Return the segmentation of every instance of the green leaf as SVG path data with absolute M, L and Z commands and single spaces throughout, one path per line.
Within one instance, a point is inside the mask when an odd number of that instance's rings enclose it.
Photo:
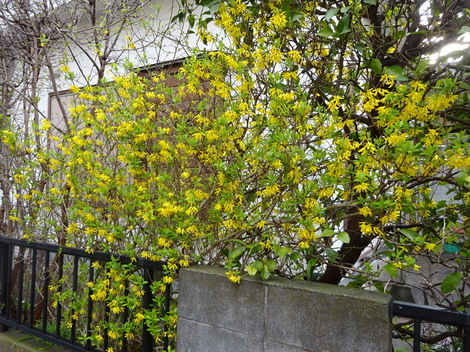
M 386 67 L 385 69 L 385 73 L 391 76 L 394 76 L 394 79 L 397 81 L 409 81 L 409 77 L 407 75 L 405 71 L 402 67 L 397 65 L 392 65 L 394 66 Z
M 394 350 L 396 352 L 410 352 L 410 350 L 408 348 L 404 347 L 399 347 Z
M 456 178 L 456 182 L 461 186 L 465 185 L 466 181 L 466 180 L 469 175 L 467 172 L 461 171 L 457 174 Z
M 330 229 L 327 229 L 323 230 L 320 236 L 323 237 L 327 237 L 331 236 L 335 234 L 335 231 L 334 231 Z
M 245 269 L 247 273 L 251 276 L 254 276 L 257 272 L 258 270 L 252 266 L 248 265 Z
M 326 248 L 325 251 L 331 263 L 335 261 L 337 258 L 339 254 L 334 250 L 331 248 Z
M 290 259 L 294 262 L 296 262 L 300 259 L 301 255 L 297 252 L 293 252 L 289 255 Z
M 270 277 L 271 273 L 268 268 L 267 266 L 263 266 L 263 267 L 260 272 L 260 275 L 262 279 L 266 280 Z
M 467 33 L 470 32 L 470 27 L 466 26 L 462 26 L 462 28 L 460 29 L 458 33 L 461 34 Z
M 292 251 L 290 248 L 282 246 L 276 244 L 276 245 L 273 246 L 274 252 L 281 258 L 282 258 L 291 253 Z
M 441 291 L 444 293 L 449 293 L 456 289 L 460 282 L 463 276 L 463 272 L 456 272 L 447 276 L 443 281 L 441 285 Z
M 264 266 L 262 262 L 258 261 L 256 261 L 252 263 L 251 266 L 256 269 L 256 270 L 261 271 L 263 267 Z
M 316 260 L 315 258 L 312 258 L 308 261 L 306 271 L 307 269 L 307 274 L 308 280 L 313 281 L 313 270 L 316 266 L 317 261 Z
M 199 3 L 199 5 L 207 7 L 209 7 L 220 1 L 218 0 L 201 0 Z
M 325 20 L 328 21 L 339 12 L 339 8 L 332 8 L 328 10 L 325 15 Z
M 245 246 L 246 243 L 244 241 L 237 239 L 231 239 L 227 241 L 233 243 L 243 246 Z
M 201 0 L 200 5 L 202 6 L 209 7 L 210 12 L 213 16 L 216 13 L 221 4 L 220 0 Z
M 374 287 L 380 292 L 385 292 L 385 284 L 382 282 L 377 280 L 373 280 L 372 282 Z
M 363 2 L 369 4 L 373 5 L 377 5 L 377 0 L 363 0 Z
M 230 265 L 235 261 L 245 252 L 246 248 L 247 247 L 237 247 L 231 251 L 228 256 L 228 264 Z
M 293 22 L 298 21 L 298 20 L 303 18 L 305 16 L 301 13 L 297 13 L 293 15 L 291 19 L 292 21 Z
M 183 23 L 185 19 L 186 15 L 186 13 L 187 12 L 181 11 L 171 19 L 171 21 L 172 23 L 178 21 L 179 23 Z
M 388 264 L 383 267 L 383 270 L 389 274 L 389 275 L 393 277 L 397 277 L 397 268 L 392 264 Z
M 400 229 L 399 232 L 401 233 L 411 240 L 414 241 L 420 236 L 418 233 L 410 229 Z
M 349 26 L 350 24 L 351 16 L 349 13 L 342 18 L 341 19 L 338 23 L 335 30 L 338 35 L 344 34 L 350 32 Z
M 378 59 L 372 59 L 369 65 L 369 66 L 374 73 L 380 75 L 382 72 L 382 64 L 380 60 Z
M 338 239 L 342 242 L 345 243 L 350 243 L 350 237 L 348 233 L 346 232 L 341 232 L 337 234 Z
M 324 26 L 323 29 L 318 32 L 318 35 L 322 37 L 329 37 L 333 35 L 334 33 L 328 26 Z
M 248 246 L 249 249 L 250 247 L 250 254 L 254 254 L 258 252 L 264 248 L 261 245 L 257 244 L 253 245 Z
M 195 16 L 191 14 L 191 15 L 188 16 L 188 22 L 191 28 L 192 26 L 193 28 L 195 21 Z
M 355 44 L 354 47 L 359 53 L 362 56 L 364 53 L 364 46 L 361 44 Z
M 268 269 L 268 270 L 273 271 L 277 269 L 277 266 L 275 261 L 271 259 L 270 259 L 266 261 L 265 264 Z

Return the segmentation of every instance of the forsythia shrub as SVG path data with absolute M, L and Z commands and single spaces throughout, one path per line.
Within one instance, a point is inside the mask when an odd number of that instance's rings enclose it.
M 187 59 L 177 75 L 178 85 L 168 86 L 168 76 L 160 71 L 146 78 L 133 71 L 98 86 L 70 87 L 77 97 L 70 111 L 71 132 L 56 142 L 57 149 L 37 162 L 53 171 L 51 188 L 30 196 L 52 208 L 66 202 L 67 224 L 62 223 L 65 244 L 169 262 L 160 283 L 172 283 L 179 268 L 196 262 L 226 266 L 228 279 L 238 284 L 243 276 L 259 274 L 266 280 L 273 274 L 336 283 L 347 277 L 355 287 L 373 285 L 382 290 L 386 289 L 377 279 L 382 270 L 395 277 L 400 270 L 420 271 L 417 256 L 440 257 L 447 243 L 459 244 L 456 271 L 439 292 L 443 301 L 451 291 L 460 295 L 452 304 L 465 306 L 464 291 L 457 288 L 468 278 L 468 222 L 470 199 L 470 161 L 467 130 L 455 122 L 469 117 L 458 113 L 468 108 L 468 86 L 456 72 L 445 70 L 429 79 L 427 57 L 402 65 L 387 65 L 374 56 L 380 51 L 393 54 L 402 39 L 393 24 L 407 14 L 390 2 L 383 3 L 384 25 L 394 37 L 378 46 L 373 28 L 362 23 L 365 15 L 376 1 L 348 1 L 348 6 L 325 9 L 319 16 L 317 2 L 269 1 L 238 1 L 204 2 L 210 9 L 196 26 L 200 39 L 218 50 L 199 52 Z M 12 135 L 2 131 L 2 140 L 13 150 L 18 147 Z M 359 267 L 356 263 L 366 247 L 371 253 Z M 14 176 L 17 183 L 27 183 L 27 172 Z M 218 30 L 217 35 L 207 29 L 210 21 Z M 46 122 L 38 133 L 48 134 L 49 127 Z M 376 258 L 384 262 L 382 268 L 373 265 Z M 98 299 L 101 291 L 95 287 L 93 295 Z M 441 189 L 447 193 L 445 197 L 435 195 Z

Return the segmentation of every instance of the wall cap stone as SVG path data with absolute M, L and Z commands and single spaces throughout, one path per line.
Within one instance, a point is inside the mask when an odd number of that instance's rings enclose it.
M 286 288 L 290 288 L 328 294 L 333 294 L 338 296 L 349 297 L 361 300 L 374 301 L 379 304 L 390 304 L 392 301 L 392 296 L 381 292 L 361 289 L 310 281 L 295 279 L 290 279 L 281 277 L 273 276 L 267 280 L 263 280 L 259 275 L 254 276 L 247 276 L 242 278 L 241 283 L 245 281 L 270 286 L 274 286 Z M 181 269 L 181 271 L 205 273 L 222 277 L 227 280 L 226 275 L 227 269 L 221 267 L 200 265 L 195 265 Z M 233 285 L 239 285 L 234 283 L 233 283 Z

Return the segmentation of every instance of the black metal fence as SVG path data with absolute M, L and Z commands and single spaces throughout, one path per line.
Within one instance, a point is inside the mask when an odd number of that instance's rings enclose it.
M 454 337 L 459 337 L 462 344 L 459 351 L 464 352 L 470 352 L 470 314 L 462 312 L 447 310 L 440 308 L 420 305 L 411 303 L 395 301 L 392 305 L 393 315 L 407 318 L 411 318 L 410 322 L 406 322 L 401 324 L 398 324 L 394 327 L 404 333 L 409 333 L 409 329 L 404 330 L 403 325 L 412 325 L 412 342 L 413 352 L 421 352 L 421 342 L 431 343 L 434 341 L 445 341 L 445 338 Z M 423 323 L 435 323 L 444 327 L 451 326 L 456 327 L 456 330 L 443 332 L 432 338 L 427 338 L 423 336 Z M 451 351 L 443 347 L 442 351 Z
M 170 308 L 171 298 L 171 285 L 163 285 L 160 280 L 165 263 L 146 260 L 141 258 L 115 257 L 107 253 L 92 253 L 78 249 L 55 245 L 0 237 L 0 326 L 4 332 L 9 328 L 14 328 L 73 351 L 105 351 L 109 350 L 127 352 L 141 351 L 146 352 L 167 350 L 170 345 L 167 314 Z M 155 339 L 156 334 L 161 338 Z

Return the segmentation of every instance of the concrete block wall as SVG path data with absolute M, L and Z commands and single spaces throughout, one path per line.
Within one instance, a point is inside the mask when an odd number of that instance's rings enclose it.
M 194 266 L 180 271 L 178 309 L 178 329 L 177 352 L 296 352 L 304 351 L 317 352 L 391 352 L 392 348 L 390 307 L 391 297 L 385 294 L 305 281 L 274 278 L 267 281 L 250 277 L 242 279 L 241 284 L 234 284 L 227 280 L 223 268 L 200 266 Z

